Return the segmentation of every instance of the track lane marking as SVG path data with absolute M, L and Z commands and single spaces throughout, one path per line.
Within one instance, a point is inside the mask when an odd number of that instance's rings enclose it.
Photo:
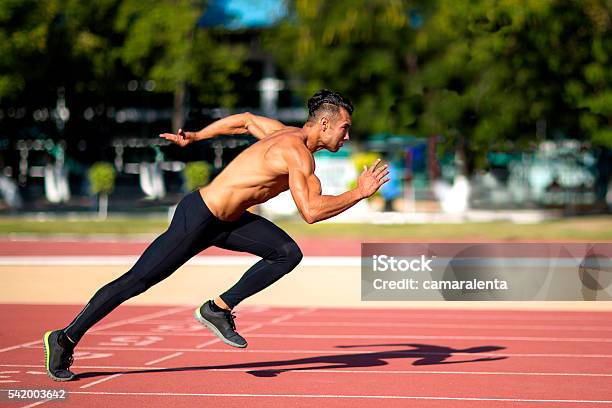
M 296 349 L 292 350 L 284 349 L 253 349 L 247 350 L 219 349 L 206 349 L 172 348 L 168 347 L 160 348 L 139 348 L 113 347 L 112 351 L 141 351 L 188 352 L 207 352 L 230 353 L 248 353 L 271 354 L 319 354 L 336 355 L 347 354 L 376 353 L 383 352 L 387 354 L 404 354 L 408 356 L 413 355 L 448 355 L 448 353 L 405 351 L 374 351 L 371 349 L 352 349 L 352 351 L 332 350 L 304 350 Z M 478 356 L 505 357 L 524 357 L 531 358 L 535 357 L 550 358 L 612 358 L 611 354 L 582 354 L 560 353 L 549 354 L 543 353 L 478 353 Z M 104 350 L 108 351 L 109 347 L 83 346 L 81 350 Z M 453 352 L 452 355 L 457 356 L 474 356 L 474 353 L 469 353 Z M 35 347 L 31 346 L 25 348 L 34 349 L 41 349 L 42 346 Z M 1 364 L 0 366 L 11 366 Z
M 168 360 L 172 358 L 177 357 L 183 354 L 183 352 L 178 352 L 171 354 L 145 363 L 145 366 L 150 366 L 158 363 L 164 361 Z
M 612 337 L 608 338 L 580 337 L 554 337 L 522 336 L 469 336 L 447 335 L 396 335 L 352 334 L 289 334 L 267 333 L 255 333 L 250 337 L 267 338 L 281 338 L 310 339 L 431 339 L 454 340 L 494 340 L 509 341 L 532 342 L 577 342 L 612 343 Z M 116 336 L 156 336 L 161 334 L 158 332 L 138 331 L 102 332 L 98 330 L 94 333 L 89 334 Z M 215 336 L 208 332 L 201 333 L 195 332 L 187 332 L 185 333 L 164 333 L 164 335 L 171 336 L 210 337 Z M 241 331 L 245 332 L 257 329 L 268 323 L 260 323 Z
M 583 373 L 561 372 L 521 372 L 511 371 L 507 372 L 501 371 L 443 371 L 421 370 L 351 370 L 342 368 L 334 369 L 306 369 L 299 367 L 291 368 L 223 368 L 199 369 L 196 371 L 209 372 L 241 372 L 264 371 L 281 371 L 285 373 L 305 374 L 316 373 L 343 374 L 393 374 L 418 375 L 422 374 L 429 375 L 463 375 L 502 376 L 506 375 L 513 376 L 542 376 L 565 377 L 601 377 L 603 378 L 612 377 L 612 373 Z M 163 371 L 172 370 L 176 367 L 126 366 L 90 366 L 78 365 L 73 368 L 86 369 L 121 370 L 123 371 L 134 370 Z M 12 365 L 19 367 L 45 367 L 42 365 Z M 129 374 L 129 372 L 123 372 L 118 374 Z
M 340 394 L 336 395 L 324 394 L 244 394 L 234 393 L 230 394 L 214 393 L 171 393 L 139 392 L 83 392 L 76 391 L 72 394 L 97 395 L 124 395 L 128 396 L 132 395 L 145 396 L 175 396 L 214 397 L 228 397 L 233 398 L 237 397 L 256 398 L 331 398 L 358 399 L 395 399 L 418 400 L 476 401 L 521 402 L 531 403 L 535 402 L 546 403 L 579 403 L 608 404 L 612 403 L 612 400 L 546 399 L 494 398 L 461 397 L 431 396 L 409 396 L 387 395 L 344 395 Z
M 98 384 L 111 380 L 120 376 L 124 374 L 125 373 L 118 373 L 111 375 L 95 381 L 93 381 L 84 385 L 78 388 L 82 389 L 85 389 Z

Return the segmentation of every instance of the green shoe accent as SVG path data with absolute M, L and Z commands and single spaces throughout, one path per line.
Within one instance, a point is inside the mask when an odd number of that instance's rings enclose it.
M 55 381 L 70 381 L 74 379 L 75 375 L 68 369 L 72 363 L 72 350 L 69 350 L 70 354 L 65 361 L 60 361 L 61 365 L 65 365 L 65 368 L 59 368 L 52 371 L 50 365 L 52 346 L 50 343 L 50 336 L 57 331 L 48 331 L 44 334 L 43 341 L 43 347 L 45 355 L 45 365 L 48 377 Z M 54 352 L 60 353 L 60 358 L 63 359 L 62 354 L 66 352 L 66 349 L 58 343 L 56 348 L 55 346 Z
M 49 355 L 50 353 L 48 352 L 49 348 L 49 345 L 48 340 L 50 335 L 52 331 L 47 331 L 44 336 L 43 342 L 44 344 L 45 357 L 46 363 L 45 361 L 46 370 L 49 371 Z

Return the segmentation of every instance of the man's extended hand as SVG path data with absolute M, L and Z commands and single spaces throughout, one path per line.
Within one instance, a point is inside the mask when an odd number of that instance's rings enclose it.
M 370 168 L 364 165 L 364 169 L 358 179 L 358 188 L 360 193 L 363 198 L 371 197 L 381 186 L 389 180 L 389 178 L 384 178 L 389 174 L 388 165 L 387 163 L 379 167 L 381 160 L 377 159 Z
M 196 132 L 186 132 L 179 128 L 177 134 L 167 133 L 160 134 L 159 136 L 179 145 L 179 146 L 184 147 L 189 144 L 197 140 L 196 138 L 197 134 Z

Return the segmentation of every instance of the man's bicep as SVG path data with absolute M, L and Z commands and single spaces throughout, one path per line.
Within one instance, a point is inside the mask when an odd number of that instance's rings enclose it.
M 310 223 L 314 222 L 313 218 L 313 214 L 316 209 L 316 197 L 320 196 L 321 190 L 320 180 L 313 173 L 307 174 L 300 169 L 294 169 L 289 171 L 289 188 L 293 199 L 300 213 L 306 222 Z
M 308 222 L 316 205 L 316 197 L 321 195 L 321 185 L 319 180 L 314 173 L 314 161 L 311 154 L 301 144 L 298 146 L 287 146 L 282 153 L 287 166 L 289 190 L 297 207 L 304 219 Z

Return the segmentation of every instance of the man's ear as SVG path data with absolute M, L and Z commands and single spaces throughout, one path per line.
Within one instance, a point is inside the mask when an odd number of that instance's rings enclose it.
M 322 116 L 319 121 L 322 129 L 324 132 L 329 126 L 329 120 L 326 116 Z

